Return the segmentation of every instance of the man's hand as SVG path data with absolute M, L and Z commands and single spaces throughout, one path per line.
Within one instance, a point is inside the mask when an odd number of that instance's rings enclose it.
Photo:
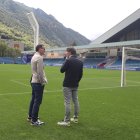
M 46 83 L 41 83 L 42 86 L 45 86 Z

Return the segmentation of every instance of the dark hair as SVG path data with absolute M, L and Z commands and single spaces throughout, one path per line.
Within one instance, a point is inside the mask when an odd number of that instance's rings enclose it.
M 71 55 L 76 55 L 76 52 L 75 48 L 67 48 L 66 51 L 71 53 Z
M 39 51 L 40 48 L 44 48 L 42 44 L 38 44 L 36 47 L 36 52 Z

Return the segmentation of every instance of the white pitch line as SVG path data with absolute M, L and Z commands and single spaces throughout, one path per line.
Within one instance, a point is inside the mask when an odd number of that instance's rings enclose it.
M 79 91 L 90 90 L 96 90 L 107 89 L 120 88 L 122 87 L 119 86 L 116 86 L 112 87 L 107 87 L 93 88 L 88 88 L 78 89 Z M 0 96 L 13 95 L 22 95 L 32 93 L 30 92 L 24 92 L 20 93 L 10 93 L 0 94 Z M 53 93 L 62 92 L 62 90 L 51 90 L 53 91 L 49 90 L 51 91 L 48 90 L 44 92 L 50 93 Z M 128 85 L 130 86 L 126 86 L 123 88 L 128 87 L 136 87 L 140 86 L 140 85 Z
M 28 87 L 32 87 L 28 85 L 21 82 L 15 80 L 11 80 L 11 81 L 20 85 L 21 85 Z M 44 90 L 45 92 L 47 91 L 45 90 Z
M 0 96 L 13 95 L 19 95 L 28 94 L 32 92 L 23 92 L 21 93 L 8 93 L 0 94 Z
M 92 88 L 88 88 L 78 89 L 79 91 L 90 90 L 94 90 L 107 89 L 119 88 L 123 88 L 120 86 L 116 86 L 112 87 L 104 87 Z M 130 85 L 128 86 L 124 86 L 127 87 L 134 87 L 137 86 L 135 87 L 139 86 L 140 86 L 140 85 Z
M 126 80 L 127 81 L 140 84 L 140 82 L 136 81 Z
M 30 86 L 21 82 L 14 80 L 9 80 L 20 85 L 24 85 L 25 86 L 30 87 Z

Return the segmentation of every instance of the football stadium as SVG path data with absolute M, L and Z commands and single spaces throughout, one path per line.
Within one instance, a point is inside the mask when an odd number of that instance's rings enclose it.
M 32 126 L 26 121 L 31 93 L 30 81 L 31 73 L 31 69 L 30 62 L 33 52 L 22 52 L 22 57 L 14 60 L 9 57 L 0 57 L 0 78 L 1 76 L 0 85 L 0 107 L 1 105 L 0 114 L 0 139 L 3 140 L 69 140 L 134 140 L 140 139 L 140 60 L 140 31 L 139 27 L 140 23 L 140 9 L 139 9 L 127 17 L 122 21 L 89 44 L 82 46 L 72 46 L 77 50 L 78 56 L 84 64 L 84 70 L 83 77 L 80 83 L 78 95 L 79 97 L 80 107 L 79 122 L 76 124 L 71 123 L 70 127 L 63 127 L 57 126 L 57 122 L 63 118 L 64 114 L 64 102 L 62 90 L 62 85 L 64 74 L 60 74 L 60 68 L 64 61 L 63 55 L 66 49 L 66 47 L 50 49 L 46 49 L 46 56 L 44 59 L 45 69 L 46 75 L 48 79 L 48 83 L 45 87 L 43 101 L 39 113 L 42 120 L 44 120 L 46 124 L 40 127 L 36 127 Z M 70 107 L 73 113 L 73 106 Z

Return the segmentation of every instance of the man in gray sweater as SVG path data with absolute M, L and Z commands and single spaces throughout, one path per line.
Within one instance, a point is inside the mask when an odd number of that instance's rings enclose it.
M 32 58 L 31 61 L 31 66 L 32 74 L 31 81 L 32 93 L 32 97 L 30 102 L 28 118 L 27 119 L 30 123 L 31 121 L 31 125 L 39 126 L 43 124 L 45 123 L 41 121 L 40 121 L 38 117 L 39 109 L 40 105 L 42 101 L 43 95 L 44 87 L 47 82 L 47 79 L 45 75 L 44 68 L 43 60 L 43 56 L 45 52 L 45 47 L 44 49 L 43 45 L 37 45 L 36 48 L 36 52 Z

